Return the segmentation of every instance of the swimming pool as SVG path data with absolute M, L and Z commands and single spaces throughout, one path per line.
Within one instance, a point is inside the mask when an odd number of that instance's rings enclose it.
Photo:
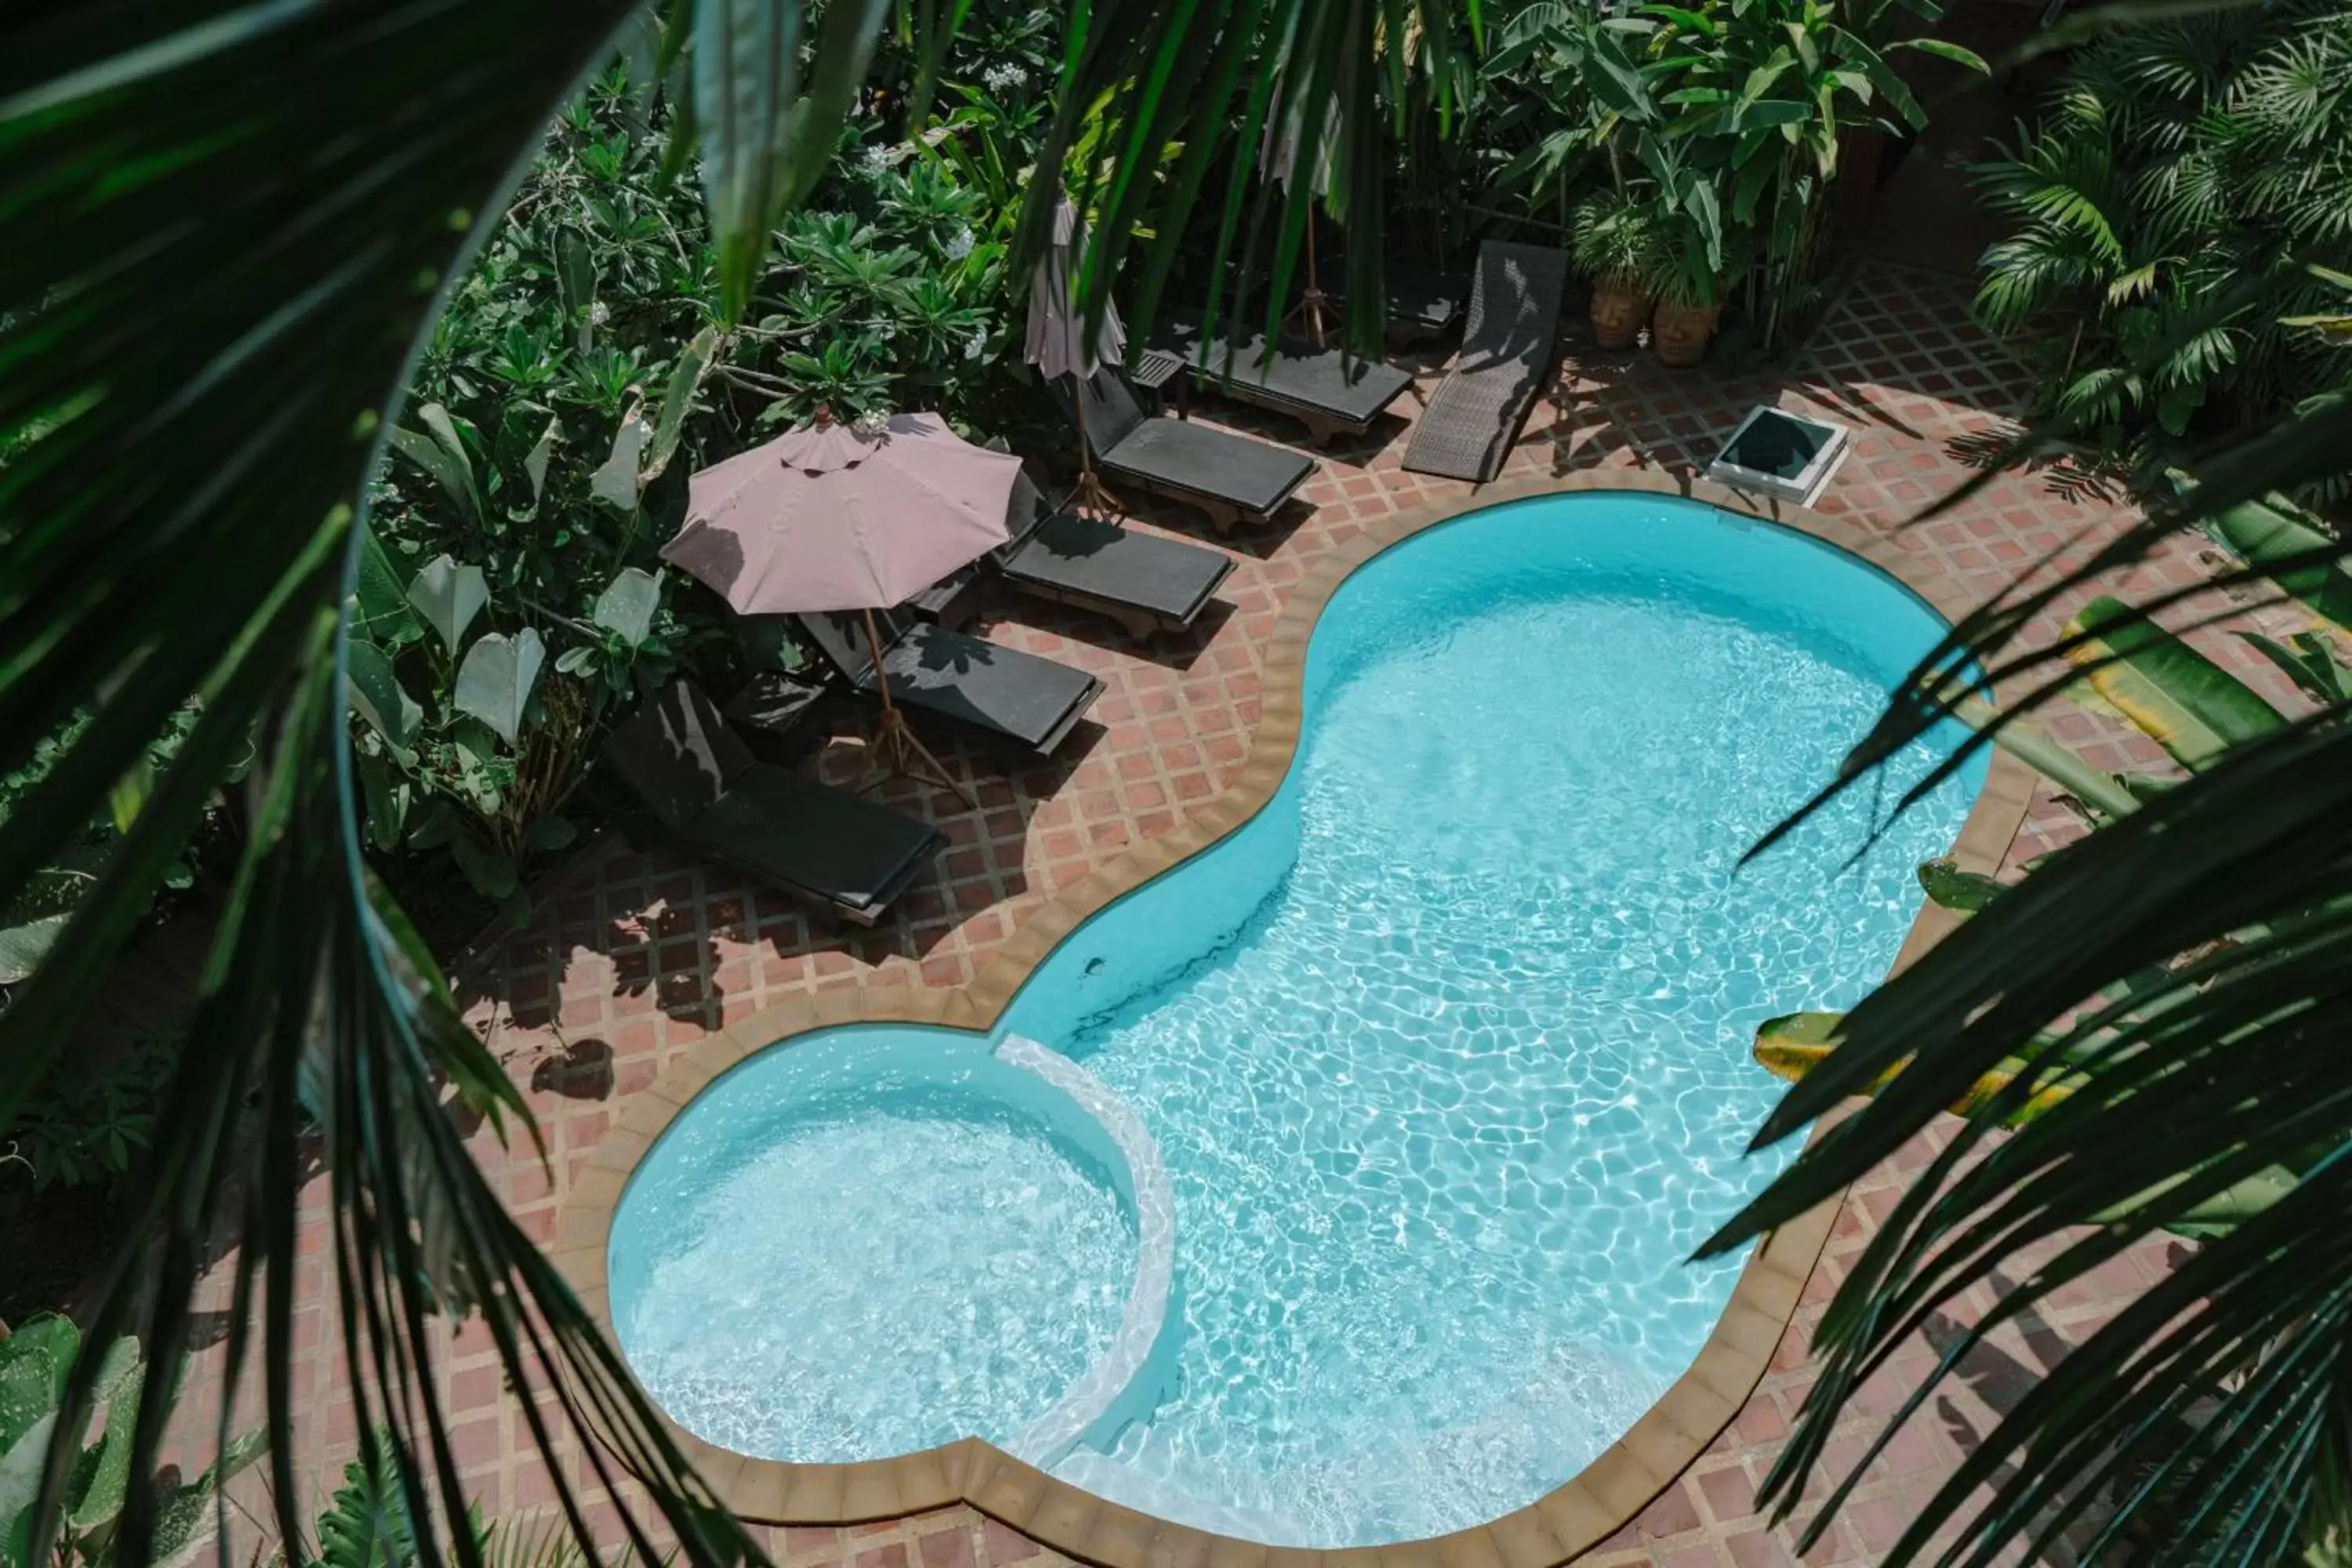
M 1776 1011 L 1848 1005 L 1885 973 L 1920 901 L 1911 867 L 1950 846 L 1981 773 L 1957 777 L 1856 861 L 1876 802 L 1860 792 L 1744 870 L 1739 853 L 1826 776 L 1942 624 L 1896 583 L 1808 537 L 1674 499 L 1586 494 L 1499 506 L 1419 533 L 1356 571 L 1330 599 L 1308 648 L 1299 751 L 1274 801 L 1230 837 L 1083 923 L 1039 966 L 988 1037 L 910 1027 L 832 1030 L 754 1057 L 697 1098 L 641 1163 L 615 1213 L 607 1249 L 614 1328 L 646 1389 L 689 1431 L 759 1458 L 866 1459 L 977 1434 L 1088 1489 L 1158 1515 L 1284 1545 L 1361 1545 L 1426 1536 L 1494 1518 L 1566 1481 L 1622 1432 L 1690 1363 L 1726 1302 L 1738 1263 L 1685 1264 L 1696 1243 L 1780 1165 L 1740 1153 L 1777 1089 L 1747 1055 L 1754 1025 Z

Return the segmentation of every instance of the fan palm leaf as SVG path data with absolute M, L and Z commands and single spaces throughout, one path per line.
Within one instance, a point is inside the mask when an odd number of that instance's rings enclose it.
M 625 1533 L 649 1553 L 656 1530 L 707 1564 L 758 1555 L 699 1486 L 571 1292 L 491 1195 L 443 1107 L 450 1088 L 509 1122 L 523 1110 L 393 911 L 370 900 L 353 842 L 339 628 L 369 470 L 394 426 L 415 343 L 551 116 L 632 13 L 624 0 L 522 0 L 501 5 L 99 4 L 14 14 L 0 28 L 0 213 L 15 240 L 0 253 L 0 445 L 17 447 L 0 475 L 0 772 L 78 710 L 96 713 L 53 771 L 0 822 L 0 887 L 16 889 L 197 686 L 202 717 L 48 960 L 0 1016 L 0 1122 L 41 1079 L 230 758 L 260 742 L 243 800 L 247 845 L 195 1003 L 184 1057 L 134 1182 L 123 1245 L 95 1282 L 89 1332 L 136 1335 L 152 1349 L 131 1467 L 153 1469 L 199 1272 L 223 1232 L 236 1247 L 227 1376 L 256 1370 L 273 1428 L 290 1423 L 297 1207 L 308 1142 L 322 1142 L 335 1201 L 327 1258 L 345 1330 L 340 1351 L 362 1425 L 387 1431 L 412 1517 L 463 1518 L 464 1500 L 434 1376 L 436 1317 L 478 1314 L 517 1384 L 554 1382 L 556 1405 L 524 1407 L 533 1437 L 594 1413 L 617 1447 L 588 1455 L 602 1481 L 640 1472 L 653 1502 L 622 1510 Z M 34 1552 L 56 1526 L 54 1500 L 97 1390 L 78 1370 L 51 1449 Z M 153 1492 L 131 1488 L 115 1542 L 121 1561 L 145 1562 L 155 1526 Z M 271 1452 L 280 1538 L 301 1539 L 292 1456 Z M 480 1557 L 464 1532 L 418 1543 L 428 1562 Z M 557 1507 L 576 1533 L 588 1531 L 576 1487 L 556 1470 Z

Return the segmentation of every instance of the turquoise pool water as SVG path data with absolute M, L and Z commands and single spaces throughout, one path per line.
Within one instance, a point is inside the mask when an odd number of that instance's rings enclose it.
M 1780 1010 L 1849 1005 L 1885 973 L 1920 901 L 1911 868 L 1950 846 L 1981 775 L 1958 778 L 1856 859 L 1883 798 L 1860 791 L 1748 868 L 1740 852 L 1832 772 L 1940 623 L 1891 579 L 1800 535 L 1655 496 L 1581 495 L 1496 508 L 1415 537 L 1356 573 L 1335 596 L 1310 645 L 1303 744 L 1276 800 L 1223 843 L 1087 921 L 1037 970 L 991 1040 L 919 1030 L 844 1031 L 755 1058 L 688 1109 L 632 1181 L 612 1236 L 614 1315 L 624 1347 L 656 1399 L 688 1427 L 750 1453 L 816 1461 L 879 1457 L 976 1432 L 1087 1488 L 1153 1512 L 1279 1544 L 1366 1545 L 1448 1531 L 1526 1504 L 1581 1469 L 1687 1367 L 1727 1300 L 1738 1263 L 1687 1264 L 1695 1245 L 1780 1164 L 1741 1152 L 1778 1089 L 1748 1055 L 1754 1025 Z M 1069 1093 L 1008 1067 L 997 1052 L 1029 1040 L 1086 1081 Z M 1114 1148 L 1089 1130 L 1108 1104 L 1147 1135 Z M 1147 1234 L 1173 1247 L 1171 1277 L 1142 1290 Z M 1136 1194 L 1164 1189 L 1173 1224 L 1154 1231 Z

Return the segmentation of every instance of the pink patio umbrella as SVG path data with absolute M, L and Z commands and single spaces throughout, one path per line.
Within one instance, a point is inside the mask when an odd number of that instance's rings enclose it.
M 971 803 L 972 798 L 912 732 L 890 697 L 874 610 L 896 605 L 1007 541 L 1007 514 L 1021 460 L 964 442 L 933 413 L 896 416 L 872 436 L 837 423 L 821 407 L 813 424 L 692 475 L 686 524 L 660 554 L 720 593 L 740 615 L 861 611 L 871 650 L 882 714 L 872 748 L 877 776 L 929 776 Z

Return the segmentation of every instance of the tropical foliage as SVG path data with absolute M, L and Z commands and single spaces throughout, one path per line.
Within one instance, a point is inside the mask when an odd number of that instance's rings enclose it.
M 1981 72 L 1985 64 L 1965 49 L 1927 36 L 1897 37 L 1898 22 L 1940 15 L 1929 0 L 1706 0 L 1693 7 L 1655 4 L 1605 20 L 1588 7 L 1538 0 L 1509 20 L 1485 70 L 1488 79 L 1538 85 L 1554 100 L 1543 129 L 1503 170 L 1503 182 L 1536 193 L 1558 191 L 1560 213 L 1572 211 L 1567 193 L 1601 177 L 1616 201 L 1633 200 L 1649 214 L 1660 241 L 1650 265 L 1649 291 L 1688 305 L 1714 306 L 1737 290 L 1754 321 L 1760 347 L 1777 349 L 1816 300 L 1841 151 L 1858 131 L 1914 133 L 1927 123 L 1924 109 L 1888 58 L 1899 49 L 1922 50 Z
M 2232 747 L 2250 744 L 2296 721 L 2182 638 L 2143 618 L 2111 595 L 2086 603 L 2067 623 L 2065 658 L 2083 674 L 2063 694 L 2119 716 L 2158 744 L 2187 777 L 2211 770 Z M 2329 558 L 2334 543 L 2287 501 L 2275 498 L 2235 505 L 2209 521 L 2210 531 L 2245 563 L 2273 567 L 2312 626 L 2281 641 L 2250 630 L 2234 634 L 2285 675 L 2305 700 L 2304 711 L 2352 704 L 2352 673 L 2332 637 L 2352 631 L 2352 569 Z M 2080 1072 L 2105 1044 L 2105 1031 L 2076 1017 L 2065 1028 L 2036 1035 L 2023 1052 L 1993 1064 L 1948 1107 L 1956 1115 L 1987 1114 L 2005 1128 L 2017 1129 L 2053 1111 L 2088 1081 Z M 1993 736 L 2062 786 L 2096 826 L 2126 816 L 2176 786 L 2178 777 L 2105 773 L 2062 746 L 2010 725 Z M 2221 1236 L 2270 1207 L 2331 1151 L 2324 1142 L 2292 1151 L 2185 1211 L 2169 1210 L 2159 1223 L 2165 1230 L 2200 1240 Z M 1797 1082 L 1835 1050 L 1843 1015 L 1802 1012 L 1769 1020 L 1759 1029 L 1754 1056 L 1768 1070 Z M 2089 1013 L 2129 1016 L 2140 994 L 2168 990 L 2175 973 L 2212 955 L 2210 950 L 2188 950 L 2109 985 L 2089 1002 Z M 1921 866 L 1920 881 L 1931 899 L 1963 914 L 1976 914 L 2005 891 L 2003 885 L 1944 861 Z M 2097 1216 L 2105 1224 L 2128 1216 L 2129 1204 Z M 1881 1091 L 1895 1079 L 1899 1065 L 1870 1087 Z
M 2119 28 L 2088 44 L 2072 58 L 2041 121 L 1980 172 L 1985 194 L 2016 227 L 1986 253 L 1978 311 L 1990 328 L 2014 336 L 2044 359 L 2047 408 L 2072 431 L 2147 469 L 2196 438 L 2254 425 L 2318 393 L 2352 386 L 2352 360 L 2287 321 L 2329 303 L 2326 268 L 2352 268 L 2352 7 L 2336 0 L 2293 0 L 2286 4 L 2231 7 Z
M 2030 1556 L 2080 1524 L 2095 1561 L 2127 1531 L 2154 1532 L 2175 1562 L 2275 1562 L 2309 1549 L 2320 1562 L 2352 1537 L 2352 1436 L 2342 1394 L 2352 1367 L 2352 1258 L 2340 1246 L 2352 1096 L 2336 1019 L 2352 882 L 2344 872 L 2345 670 L 2334 644 L 2349 608 L 2345 546 L 2264 492 L 2342 473 L 2352 400 L 2323 396 L 2207 465 L 2203 479 L 2073 572 L 1996 598 L 1917 667 L 1826 798 L 2003 682 L 2029 696 L 1980 725 L 1977 746 L 2007 737 L 2028 712 L 2084 686 L 2161 742 L 2182 770 L 2177 780 L 2107 780 L 2102 826 L 2002 890 L 1971 887 L 1966 923 L 1842 1019 L 1784 1019 L 1760 1053 L 1802 1075 L 1758 1138 L 1786 1138 L 1852 1093 L 1871 1102 L 1813 1141 L 1789 1172 L 1707 1245 L 1718 1252 L 1820 1202 L 1886 1157 L 1948 1106 L 1966 1118 L 1856 1261 L 1814 1338 L 1822 1373 L 1764 1491 L 1785 1512 L 1821 1462 L 1834 1418 L 1888 1355 L 1930 1323 L 1950 1328 L 1940 1361 L 1889 1416 L 1880 1444 L 1943 1387 L 1983 1338 L 2153 1234 L 2202 1237 L 2180 1266 L 2044 1375 L 1918 1512 L 1887 1560 L 1980 1564 L 2021 1543 Z M 2252 586 L 2287 589 L 2323 624 L 2284 643 L 2250 638 L 2312 701 L 2306 712 L 2284 714 L 2149 621 L 2193 594 Z M 2022 637 L 2061 598 L 2200 524 L 2230 544 L 2241 565 L 2137 608 L 2094 600 L 2053 646 Z M 1874 1444 L 1831 1489 L 1814 1522 L 1829 1519 L 1880 1449 Z M 1983 1286 L 1998 1305 L 1964 1323 L 1942 1314 L 1957 1296 Z M 2039 1243 L 2042 1262 L 2020 1279 L 2008 1260 Z
M 156 1519 L 152 1559 L 169 1559 L 195 1539 L 209 1523 L 208 1512 L 223 1484 L 258 1457 L 265 1435 L 257 1430 L 226 1443 L 220 1458 L 192 1481 L 155 1485 L 134 1482 L 133 1436 L 146 1384 L 138 1344 L 127 1337 L 110 1344 L 89 1372 L 104 1412 L 91 1442 L 70 1449 L 61 1498 L 61 1523 L 51 1550 L 55 1568 L 110 1568 L 117 1560 L 115 1531 L 126 1500 L 134 1489 L 152 1493 Z M 83 1337 L 69 1319 L 51 1316 L 28 1321 L 0 1342 L 0 1568 L 33 1568 L 40 1560 L 31 1548 L 33 1515 L 68 1380 L 83 1358 Z
M 348 664 L 367 841 L 376 851 L 446 851 L 476 892 L 521 915 L 528 860 L 572 844 L 581 825 L 571 806 L 610 715 L 686 664 L 709 676 L 734 655 L 721 605 L 663 573 L 656 552 L 683 516 L 685 472 L 763 439 L 827 404 L 844 417 L 922 406 L 971 426 L 1003 401 L 1010 327 L 1004 241 L 1038 108 L 998 103 L 950 79 L 944 89 L 969 101 L 919 146 L 856 137 L 757 262 L 751 315 L 722 327 L 717 259 L 701 191 L 680 179 L 673 91 L 624 62 L 601 72 L 559 118 L 519 195 L 436 324 L 409 391 L 415 411 L 390 433 L 394 462 L 375 491 Z M 1024 68 L 997 65 L 994 82 L 1008 89 Z

